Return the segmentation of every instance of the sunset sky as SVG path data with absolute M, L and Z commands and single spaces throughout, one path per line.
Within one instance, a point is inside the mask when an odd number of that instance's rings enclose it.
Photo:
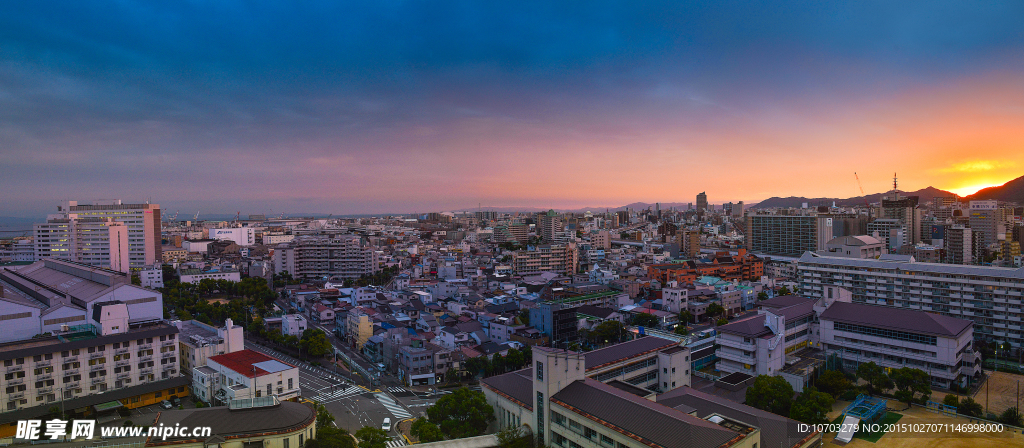
M 711 202 L 761 200 L 773 196 L 859 196 L 856 171 L 868 193 L 887 191 L 894 171 L 906 191 L 932 186 L 963 194 L 1024 175 L 1024 2 L 786 2 L 785 9 L 748 1 L 516 2 L 465 1 L 261 2 L 223 0 L 206 2 L 4 2 L 0 7 L 0 190 L 0 216 L 42 216 L 64 199 L 153 200 L 172 213 L 386 213 L 441 211 L 478 206 L 607 207 L 636 202 L 690 202 L 705 189 Z

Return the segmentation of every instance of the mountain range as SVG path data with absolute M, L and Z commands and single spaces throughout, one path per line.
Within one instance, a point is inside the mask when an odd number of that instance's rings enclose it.
M 1024 203 L 1024 175 L 999 186 L 989 187 L 981 190 L 963 199 L 966 200 L 979 200 L 994 199 L 999 201 L 1014 202 L 1019 204 Z
M 882 197 L 886 193 L 878 193 L 865 196 L 861 196 L 850 198 L 822 198 L 788 197 L 786 198 L 774 197 L 767 199 L 750 208 L 765 208 L 784 207 L 801 208 L 803 203 L 807 203 L 809 207 L 824 205 L 830 206 L 834 201 L 836 206 L 850 206 L 863 205 L 866 203 L 880 202 Z M 900 192 L 904 195 L 909 196 L 919 196 L 921 203 L 929 202 L 936 197 L 949 197 L 956 196 L 954 193 L 931 187 L 912 192 Z

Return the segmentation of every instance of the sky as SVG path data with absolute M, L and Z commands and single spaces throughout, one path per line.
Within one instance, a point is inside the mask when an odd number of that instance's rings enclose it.
M 64 200 L 124 199 L 159 203 L 166 213 L 409 213 L 493 206 L 574 208 L 619 206 L 634 202 L 691 202 L 704 190 L 712 203 L 743 200 L 749 203 L 775 196 L 844 197 L 860 196 L 855 171 L 868 194 L 890 190 L 894 171 L 907 192 L 930 186 L 965 194 L 1024 175 L 1024 2 L 901 1 L 819 2 L 682 1 L 490 2 L 471 1 L 263 2 L 221 0 L 214 2 L 5 2 L 0 5 L 0 192 L 0 216 L 42 216 Z

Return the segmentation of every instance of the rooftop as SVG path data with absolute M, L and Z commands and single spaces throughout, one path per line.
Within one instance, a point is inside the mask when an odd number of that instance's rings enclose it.
M 895 271 L 913 271 L 942 274 L 984 276 L 1001 278 L 1024 279 L 1024 267 L 1018 268 L 1012 268 L 988 266 L 976 266 L 933 263 L 863 259 L 826 256 L 809 252 L 805 252 L 799 259 L 800 264 L 816 263 L 870 269 L 889 269 Z
M 584 353 L 586 370 L 591 370 L 620 361 L 636 357 L 645 354 L 655 352 L 678 345 L 678 342 L 673 341 L 652 336 L 644 336 L 625 342 L 589 352 Z
M 820 319 L 919 333 L 928 334 L 954 338 L 973 325 L 972 321 L 922 311 L 856 303 L 834 302 L 821 314 Z
M 711 422 L 644 398 L 632 394 L 592 379 L 586 379 L 573 382 L 551 397 L 551 401 L 618 431 L 638 437 L 642 442 L 668 448 L 690 448 L 717 447 L 726 445 L 745 436 Z
M 208 361 L 213 361 L 227 368 L 251 378 L 262 376 L 295 367 L 277 360 L 266 355 L 255 351 L 246 349 L 239 351 L 210 357 Z M 267 364 L 268 361 L 276 361 L 278 364 Z M 263 368 L 273 366 L 272 371 L 269 371 Z
M 89 329 L 83 325 L 73 327 L 76 331 L 72 331 L 66 334 L 24 340 L 0 344 L 0 360 L 12 359 L 60 351 L 84 348 L 113 343 L 167 335 L 178 333 L 178 328 L 161 321 L 130 325 L 127 332 L 97 337 L 95 329 Z
M 178 424 L 184 427 L 212 427 L 214 437 L 220 436 L 225 439 L 296 431 L 315 422 L 316 413 L 310 405 L 297 402 L 284 401 L 276 405 L 243 409 L 230 409 L 226 406 L 196 409 L 162 411 L 153 423 L 173 427 Z M 153 440 L 146 445 L 187 443 L 190 438 L 172 437 L 163 442 Z

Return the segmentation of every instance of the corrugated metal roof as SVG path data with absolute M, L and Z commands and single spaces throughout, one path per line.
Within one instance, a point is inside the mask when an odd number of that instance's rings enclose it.
M 585 353 L 585 361 L 586 369 L 590 370 L 606 364 L 635 357 L 645 353 L 671 347 L 678 344 L 677 342 L 652 336 L 645 336 L 633 340 Z

